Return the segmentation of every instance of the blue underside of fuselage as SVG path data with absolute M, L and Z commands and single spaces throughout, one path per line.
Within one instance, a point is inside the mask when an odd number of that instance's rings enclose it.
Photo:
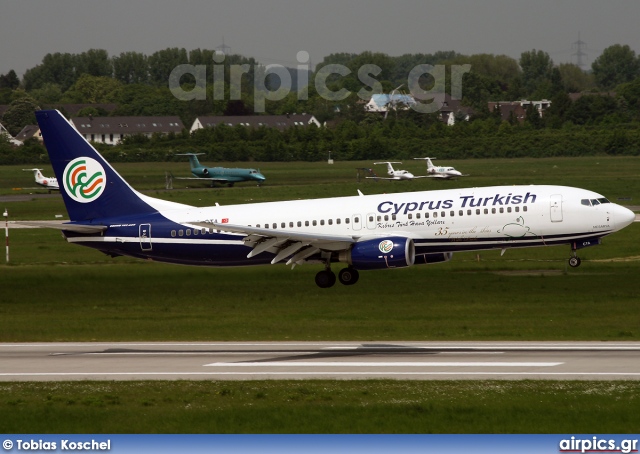
M 220 234 L 211 234 L 199 237 L 197 244 L 194 238 L 169 243 L 165 242 L 159 237 L 151 238 L 144 242 L 138 240 L 125 242 L 119 241 L 114 238 L 106 238 L 108 241 L 82 241 L 77 244 L 97 249 L 109 255 L 122 255 L 161 262 L 190 265 L 220 267 L 261 265 L 270 263 L 275 254 L 264 252 L 254 257 L 246 258 L 252 248 L 243 244 L 236 236 Z M 433 240 L 426 240 L 415 239 L 416 264 L 425 263 L 427 260 L 420 260 L 420 256 L 443 253 L 526 247 L 562 245 L 575 243 L 576 236 L 581 236 L 585 241 L 598 239 L 611 232 L 600 232 L 596 234 L 590 233 L 552 236 L 543 238 L 533 236 L 525 238 L 492 238 L 482 239 L 480 244 L 478 239 L 464 241 L 447 239 Z M 233 244 L 220 244 L 221 241 L 233 241 Z M 84 235 L 70 234 L 70 238 Z M 309 260 L 320 257 L 312 256 Z

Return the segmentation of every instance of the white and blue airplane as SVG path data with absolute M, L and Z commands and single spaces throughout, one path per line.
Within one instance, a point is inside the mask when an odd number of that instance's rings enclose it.
M 57 110 L 42 110 L 36 115 L 71 221 L 57 226 L 69 242 L 97 249 L 111 256 L 127 256 L 186 265 L 226 266 L 317 263 L 323 266 L 314 279 L 319 287 L 331 287 L 337 280 L 330 266 L 339 262 L 345 265 L 337 277 L 342 284 L 349 285 L 357 281 L 361 270 L 398 268 L 450 260 L 454 252 L 570 244 L 572 267 L 580 264 L 576 250 L 601 243 L 601 238 L 628 226 L 635 218 L 634 213 L 589 190 L 559 186 L 503 186 L 373 195 L 222 206 L 196 207 L 158 199 L 137 192 L 114 169 L 75 129 Z

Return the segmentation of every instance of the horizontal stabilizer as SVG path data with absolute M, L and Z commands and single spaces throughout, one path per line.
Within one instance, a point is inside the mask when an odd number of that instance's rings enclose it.
M 59 221 L 15 221 L 16 224 L 35 227 L 50 228 L 67 231 L 70 231 L 78 233 L 99 233 L 105 231 L 108 227 L 105 225 L 93 225 L 70 223 L 66 223 Z

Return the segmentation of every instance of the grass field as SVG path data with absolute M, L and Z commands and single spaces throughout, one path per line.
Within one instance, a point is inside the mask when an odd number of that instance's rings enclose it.
M 235 269 L 206 269 L 150 263 L 121 257 L 114 260 L 92 250 L 65 243 L 58 232 L 41 229 L 11 230 L 11 263 L 0 265 L 0 342 L 64 341 L 207 340 L 213 341 L 300 340 L 637 340 L 640 336 L 640 223 L 604 239 L 604 245 L 581 250 L 582 267 L 568 268 L 569 246 L 493 252 L 455 254 L 452 262 L 399 270 L 363 272 L 357 286 L 318 290 L 312 280 L 318 266 L 302 266 L 292 270 L 284 265 Z M 391 382 L 374 380 L 346 382 L 313 381 L 230 383 L 215 382 L 57 383 L 6 383 L 0 385 L 0 432 L 552 432 L 635 432 L 640 421 L 635 408 L 638 391 L 637 382 Z M 372 163 L 255 163 L 269 179 L 264 187 L 206 188 L 164 190 L 164 171 L 187 175 L 187 163 L 124 164 L 115 166 L 135 188 L 157 197 L 200 206 L 275 200 L 354 195 L 357 189 L 370 193 L 501 184 L 559 184 L 594 189 L 616 202 L 640 206 L 640 158 L 600 158 L 443 161 L 473 176 L 455 181 L 357 182 L 355 169 Z M 51 198 L 5 203 L 11 219 L 51 219 L 66 214 L 59 195 Z M 14 166 L 0 168 L 0 195 L 46 193 L 18 188 L 31 183 L 32 175 Z M 420 175 L 421 164 L 416 161 L 401 167 Z

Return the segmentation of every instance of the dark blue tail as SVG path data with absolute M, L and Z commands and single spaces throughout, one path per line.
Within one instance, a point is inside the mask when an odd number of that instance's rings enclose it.
M 81 135 L 58 110 L 42 110 L 35 112 L 40 129 L 71 221 L 89 221 L 105 218 L 117 217 L 156 212 L 157 210 L 144 201 L 141 197 Z

